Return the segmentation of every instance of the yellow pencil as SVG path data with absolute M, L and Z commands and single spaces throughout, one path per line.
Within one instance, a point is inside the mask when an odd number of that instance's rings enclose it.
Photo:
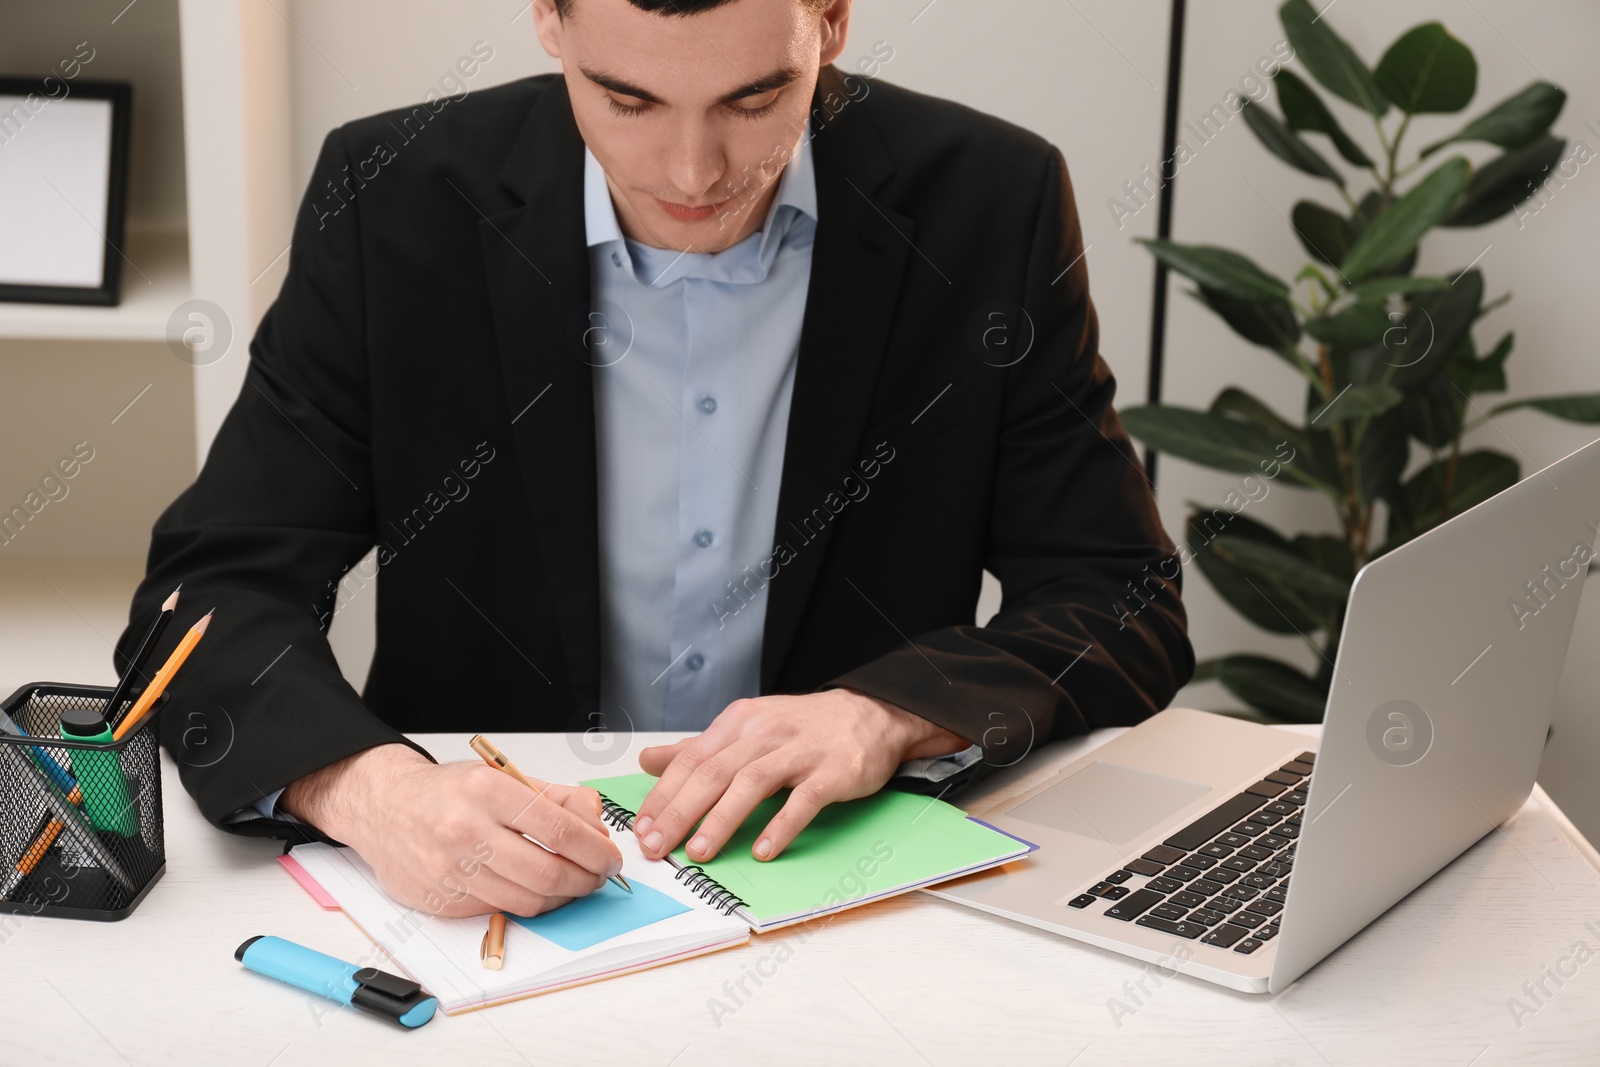
M 481 735 L 475 735 L 469 743 L 485 762 L 506 774 L 541 796 L 544 791 L 528 778 L 497 749 L 494 745 Z M 610 881 L 631 894 L 633 889 L 620 873 L 611 877 Z
M 114 740 L 120 740 L 139 726 L 178 670 L 204 635 L 214 612 L 215 608 L 191 627 L 143 692 L 138 700 L 114 731 Z

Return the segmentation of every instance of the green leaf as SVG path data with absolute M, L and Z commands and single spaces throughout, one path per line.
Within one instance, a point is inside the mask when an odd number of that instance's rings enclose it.
M 1347 348 L 1360 347 L 1379 343 L 1392 325 L 1383 306 L 1377 302 L 1358 301 L 1349 304 L 1336 313 L 1306 320 L 1305 328 L 1307 333 L 1317 340 L 1326 344 Z
M 1222 557 L 1245 571 L 1297 596 L 1308 606 L 1328 612 L 1337 610 L 1347 600 L 1348 584 L 1317 568 L 1307 559 L 1290 548 L 1282 548 L 1247 538 L 1237 538 L 1226 535 L 1217 538 L 1215 549 Z
M 1268 632 L 1289 635 L 1312 632 L 1324 622 L 1279 590 L 1276 599 L 1283 606 L 1280 612 L 1267 597 L 1275 590 L 1265 580 L 1218 556 L 1214 549 L 1215 541 L 1224 533 L 1235 539 L 1251 539 L 1290 550 L 1290 542 L 1269 527 L 1219 505 L 1208 512 L 1192 504 L 1197 510 L 1186 519 L 1187 545 L 1205 577 L 1224 601 L 1249 622 Z
M 1123 424 L 1130 434 L 1154 449 L 1203 466 L 1236 473 L 1258 472 L 1260 463 L 1273 459 L 1280 439 L 1257 425 L 1187 408 L 1167 405 L 1148 405 L 1129 408 L 1120 413 Z
M 1209 663 L 1212 676 L 1237 697 L 1252 707 L 1282 721 L 1298 723 L 1316 723 L 1322 721 L 1327 701 L 1326 689 L 1294 667 L 1268 657 L 1240 654 L 1217 658 Z
M 1263 402 L 1242 389 L 1230 386 L 1217 395 L 1209 410 L 1210 414 L 1225 418 L 1232 416 L 1253 423 L 1265 430 L 1276 440 L 1287 444 L 1294 449 L 1294 459 L 1280 463 L 1281 472 L 1304 485 L 1326 493 L 1338 500 L 1340 495 L 1337 467 L 1319 463 L 1317 438 L 1329 438 L 1325 431 L 1308 430 L 1292 425 Z M 1281 456 L 1275 447 L 1273 460 Z M 1331 439 L 1325 442 L 1331 449 Z
M 1600 394 L 1575 394 L 1573 395 L 1524 399 L 1500 404 L 1491 410 L 1491 415 L 1523 408 L 1532 408 L 1561 419 L 1581 423 L 1600 423 Z
M 1386 334 L 1383 347 L 1389 383 L 1403 390 L 1409 390 L 1443 372 L 1466 339 L 1482 305 L 1483 281 L 1481 272 L 1475 268 L 1459 273 L 1454 283 L 1442 290 L 1429 290 L 1415 294 L 1401 323 Z
M 1544 135 L 1521 147 L 1510 150 L 1487 162 L 1474 173 L 1461 202 L 1440 224 L 1449 227 L 1477 226 L 1508 214 L 1532 195 L 1560 160 L 1565 147 L 1565 140 Z
M 1374 164 L 1357 143 L 1348 136 L 1326 105 L 1310 86 L 1290 71 L 1281 70 L 1276 77 L 1279 103 L 1283 111 L 1286 124 L 1290 130 L 1321 132 L 1328 136 L 1342 157 L 1354 166 L 1372 169 Z
M 1440 375 L 1423 383 L 1417 388 L 1405 394 L 1404 409 L 1408 433 L 1431 448 L 1443 448 L 1451 446 L 1460 432 L 1465 401 L 1455 387 L 1450 375 Z
M 1471 50 L 1447 32 L 1440 22 L 1431 22 L 1417 26 L 1403 35 L 1386 51 L 1374 73 L 1374 79 L 1380 90 L 1406 114 L 1432 113 L 1452 113 L 1464 109 L 1476 93 L 1477 65 Z
M 1309 560 L 1320 570 L 1341 580 L 1348 600 L 1348 587 L 1354 581 L 1355 571 L 1353 552 L 1350 545 L 1342 538 L 1331 535 L 1312 535 L 1300 534 L 1293 539 L 1294 551 Z
M 1384 384 L 1351 385 L 1342 390 L 1335 399 L 1317 410 L 1312 419 L 1313 423 L 1325 427 L 1335 423 L 1348 423 L 1380 415 L 1401 403 L 1405 396 L 1397 388 Z
M 1288 286 L 1280 280 L 1264 271 L 1247 258 L 1230 250 L 1208 245 L 1185 245 L 1165 240 L 1138 238 L 1157 258 L 1169 268 L 1187 276 L 1201 285 L 1241 300 L 1287 300 L 1290 294 Z
M 1404 412 L 1395 407 L 1371 419 L 1366 425 L 1356 450 L 1359 472 L 1358 492 L 1362 500 L 1368 502 L 1388 497 L 1397 487 L 1410 457 L 1409 437 Z
M 1464 361 L 1457 361 L 1451 368 L 1451 381 L 1467 393 L 1492 392 L 1504 392 L 1507 386 L 1504 370 L 1504 362 L 1512 350 L 1514 342 L 1514 333 L 1508 332 L 1500 340 L 1490 354 L 1480 360 L 1470 358 Z
M 1285 126 L 1281 120 L 1259 105 L 1247 100 L 1242 110 L 1246 123 L 1270 152 L 1293 167 L 1313 176 L 1326 179 L 1343 186 L 1344 178 L 1312 147 Z
M 1291 214 L 1291 222 L 1302 245 L 1311 257 L 1330 266 L 1338 266 L 1359 235 L 1359 229 L 1342 215 L 1314 202 L 1302 200 L 1296 203 Z
M 1299 340 L 1300 328 L 1291 305 L 1285 300 L 1247 301 L 1234 298 L 1216 290 L 1201 286 L 1190 294 L 1224 320 L 1234 331 L 1247 340 L 1267 348 L 1286 358 L 1287 350 Z
M 1476 141 L 1490 143 L 1506 149 L 1518 148 L 1531 142 L 1547 131 L 1565 105 L 1566 93 L 1550 82 L 1536 81 L 1504 100 L 1451 136 L 1426 147 L 1420 155 L 1424 158 L 1451 143 Z
M 1356 282 L 1398 262 L 1415 247 L 1421 236 L 1445 217 L 1467 186 L 1471 168 L 1466 159 L 1455 157 L 1442 164 L 1391 206 L 1369 225 L 1341 263 L 1340 270 L 1351 283 Z
M 1307 0 L 1289 0 L 1279 8 L 1280 18 L 1296 55 L 1320 84 L 1339 97 L 1366 110 L 1375 117 L 1382 117 L 1388 110 L 1389 102 L 1364 63 L 1344 40 L 1338 36 Z
M 1451 285 L 1450 280 L 1445 278 L 1422 276 L 1399 276 L 1395 277 L 1381 277 L 1358 283 L 1347 291 L 1361 300 L 1376 300 L 1392 294 L 1410 294 L 1419 292 L 1446 289 Z
M 1366 194 L 1362 199 L 1353 215 L 1352 220 L 1357 226 L 1359 231 L 1364 233 L 1368 227 L 1380 217 L 1395 201 L 1385 199 L 1379 190 L 1374 189 Z M 1407 276 L 1411 274 L 1418 255 L 1418 249 L 1414 249 L 1398 263 L 1379 272 L 1379 276 Z
M 1489 450 L 1480 450 L 1460 454 L 1446 501 L 1445 486 L 1451 462 L 1447 457 L 1425 467 L 1405 482 L 1391 521 L 1386 551 L 1406 542 L 1515 484 L 1519 478 L 1519 465 L 1514 458 Z

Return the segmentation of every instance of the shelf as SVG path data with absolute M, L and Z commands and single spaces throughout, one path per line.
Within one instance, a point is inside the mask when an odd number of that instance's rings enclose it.
M 114 308 L 59 304 L 29 304 L 0 302 L 0 339 L 63 339 L 129 341 L 160 341 L 166 337 L 167 323 L 174 310 L 191 296 L 187 233 L 179 232 L 128 233 L 123 250 L 127 254 L 122 265 L 122 303 Z

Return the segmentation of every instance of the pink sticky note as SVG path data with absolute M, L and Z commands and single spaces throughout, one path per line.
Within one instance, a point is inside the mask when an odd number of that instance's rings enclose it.
M 278 856 L 278 861 L 311 896 L 325 909 L 338 910 L 340 906 L 334 898 L 289 854 Z

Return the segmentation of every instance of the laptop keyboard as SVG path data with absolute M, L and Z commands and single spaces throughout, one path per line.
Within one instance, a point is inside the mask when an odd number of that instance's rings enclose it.
M 1068 903 L 1075 909 L 1103 908 L 1106 916 L 1241 954 L 1250 954 L 1277 935 L 1315 760 L 1313 752 L 1305 752 L 1121 867 Z

